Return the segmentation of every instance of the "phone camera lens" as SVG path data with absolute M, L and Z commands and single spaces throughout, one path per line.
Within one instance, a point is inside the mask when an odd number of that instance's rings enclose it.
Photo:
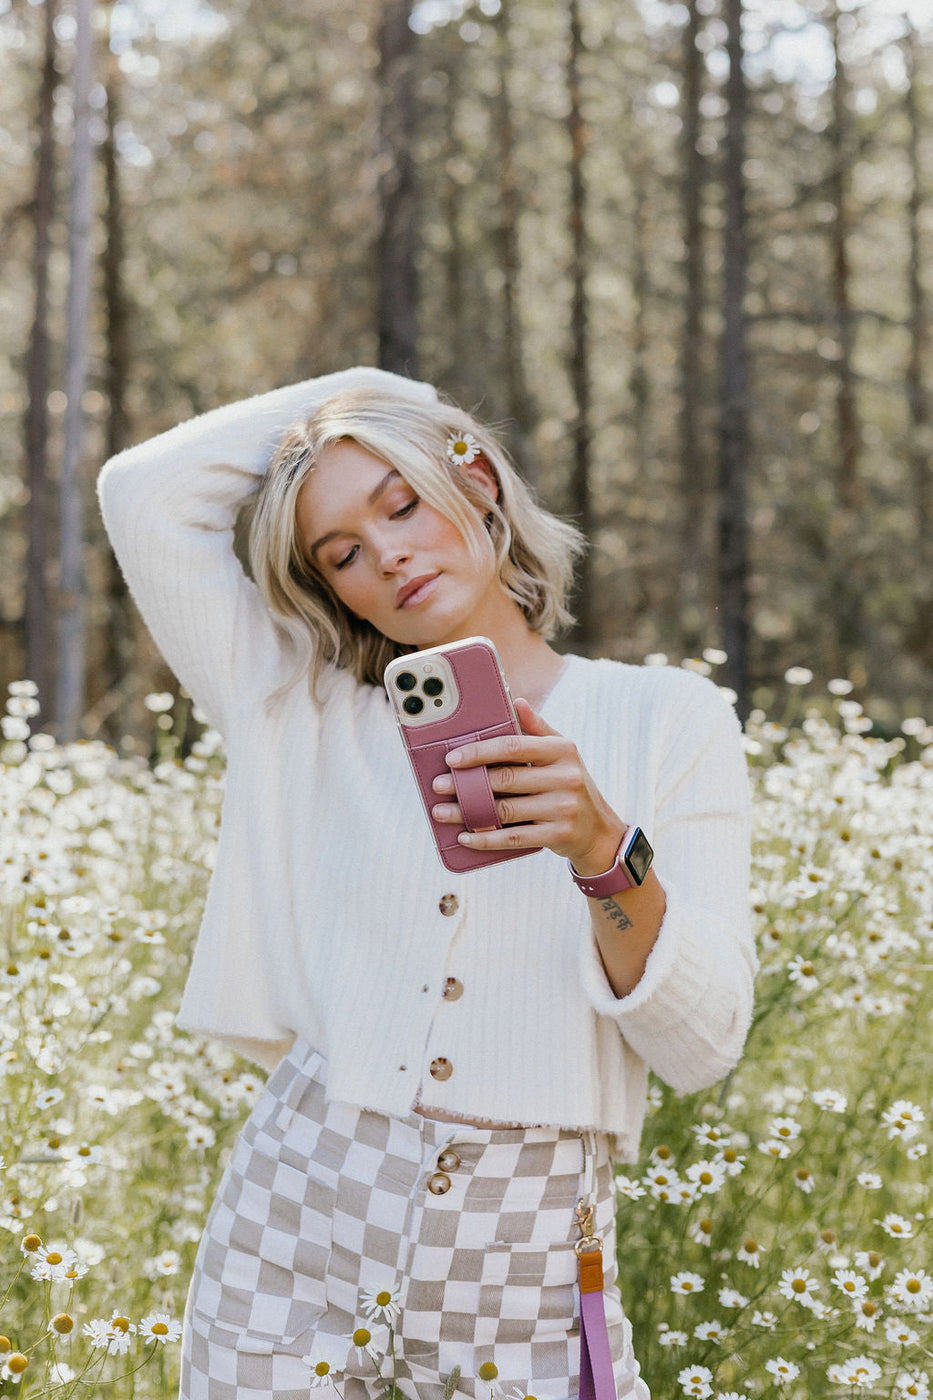
M 407 714 L 414 715 L 418 714 L 424 709 L 424 703 L 418 696 L 408 696 L 403 702 L 402 707 Z
M 411 691 L 417 686 L 417 678 L 411 671 L 403 671 L 397 675 L 395 684 L 401 691 Z
M 444 687 L 443 681 L 438 677 L 428 677 L 423 684 L 423 690 L 425 694 L 432 697 L 440 695 Z

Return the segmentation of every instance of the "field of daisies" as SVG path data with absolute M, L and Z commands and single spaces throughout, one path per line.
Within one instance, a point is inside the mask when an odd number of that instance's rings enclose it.
M 841 681 L 780 724 L 753 714 L 746 739 L 755 797 L 753 900 L 761 957 L 756 1019 L 741 1068 L 712 1091 L 686 1098 L 654 1085 L 641 1162 L 617 1175 L 621 1277 L 642 1369 L 656 1400 L 690 1396 L 729 1400 L 821 1400 L 847 1395 L 929 1398 L 933 1364 L 933 1202 L 929 1154 L 933 1085 L 933 727 L 908 719 L 897 738 L 874 738 L 871 723 Z M 197 1241 L 229 1147 L 263 1084 L 260 1076 L 225 1050 L 189 1039 L 173 1022 L 214 852 L 224 782 L 219 736 L 206 728 L 182 759 L 176 736 L 186 724 L 168 696 L 149 697 L 160 738 L 158 761 L 123 757 L 97 742 L 61 746 L 31 728 L 35 688 L 21 681 L 6 700 L 0 766 L 0 1396 L 170 1400 L 177 1387 L 180 1323 Z M 375 1367 L 392 1374 L 366 1323 L 392 1322 L 391 1299 L 379 1297 L 345 1346 L 369 1347 Z M 309 1358 L 309 1394 L 340 1393 L 343 1357 Z M 495 1365 L 486 1365 L 476 1385 L 497 1398 Z

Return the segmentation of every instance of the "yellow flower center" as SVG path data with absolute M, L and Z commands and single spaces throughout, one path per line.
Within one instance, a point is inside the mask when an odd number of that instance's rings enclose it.
M 753 1253 L 757 1251 L 759 1247 L 756 1240 L 751 1237 L 744 1242 L 744 1250 L 748 1253 Z
M 796 1176 L 798 1180 L 804 1181 L 808 1179 L 810 1174 L 806 1168 L 798 1168 L 796 1172 Z
M 129 1319 L 121 1316 L 113 1319 L 110 1325 L 111 1331 L 125 1334 L 129 1331 L 130 1325 Z
M 0 1335 L 0 1355 L 10 1351 L 12 1345 L 10 1339 L 4 1335 Z
M 856 1289 L 856 1284 L 851 1280 L 845 1280 L 842 1286 L 844 1291 L 854 1292 Z
M 22 1248 L 27 1252 L 35 1252 L 41 1247 L 42 1243 L 41 1237 L 36 1234 L 29 1234 L 22 1240 Z
M 874 1316 L 877 1310 L 875 1304 L 869 1301 L 867 1301 L 862 1303 L 861 1308 L 862 1314 L 867 1317 L 871 1317 Z
M 74 1319 L 68 1313 L 62 1313 L 55 1316 L 52 1320 L 52 1326 L 56 1332 L 64 1335 L 70 1332 L 74 1326 Z
M 92 1154 L 92 1149 L 86 1146 L 82 1146 L 78 1151 L 77 1155 L 84 1157 L 90 1157 Z
M 671 1155 L 671 1151 L 669 1147 L 665 1145 L 661 1145 L 656 1150 L 656 1156 L 662 1160 L 667 1160 Z
M 379 1307 L 384 1307 L 388 1306 L 391 1300 L 391 1294 L 389 1291 L 383 1290 L 376 1296 L 376 1302 Z
M 699 1180 L 702 1185 L 708 1185 L 712 1183 L 713 1177 L 710 1172 L 707 1171 L 700 1174 Z
M 687 1280 L 682 1283 L 682 1288 L 684 1292 L 692 1291 L 693 1286 L 691 1281 Z
M 699 1223 L 699 1228 L 702 1233 L 706 1234 L 710 1234 L 712 1229 L 712 1221 L 708 1219 L 702 1219 Z
M 795 1293 L 803 1293 L 807 1291 L 807 1282 L 799 1278 L 795 1278 L 792 1283 L 792 1288 Z
M 835 1232 L 829 1229 L 823 1229 L 820 1236 L 822 1241 L 827 1244 L 831 1244 L 835 1242 L 836 1237 Z
M 321 1377 L 328 1375 L 330 1371 L 330 1366 L 328 1362 L 324 1361 L 319 1361 L 315 1367 L 315 1374 Z
M 154 1336 L 164 1336 L 168 1335 L 168 1326 L 163 1322 L 157 1322 L 152 1325 L 151 1331 Z
M 874 1251 L 869 1253 L 868 1260 L 869 1258 L 869 1264 L 871 1268 L 877 1268 L 881 1262 L 881 1255 Z
M 6 1365 L 10 1373 L 16 1375 L 22 1374 L 26 1369 L 29 1363 L 27 1358 L 23 1353 L 15 1352 L 7 1359 Z
M 478 1375 L 481 1380 L 488 1382 L 495 1380 L 498 1375 L 498 1367 L 492 1362 L 482 1363 L 479 1369 Z
M 353 1346 L 364 1347 L 371 1341 L 371 1333 L 367 1328 L 362 1327 L 355 1330 L 352 1337 Z
M 921 1292 L 921 1284 L 919 1280 L 915 1278 L 912 1278 L 907 1281 L 906 1286 L 907 1291 L 915 1294 Z
M 63 1256 L 59 1253 L 55 1251 L 49 1251 L 46 1256 L 46 1262 L 52 1265 L 57 1265 L 63 1262 Z

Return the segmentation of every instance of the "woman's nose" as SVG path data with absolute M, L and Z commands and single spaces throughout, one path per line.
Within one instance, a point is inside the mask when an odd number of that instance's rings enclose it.
M 387 542 L 380 552 L 380 565 L 384 573 L 393 573 L 410 558 L 410 551 L 396 541 L 391 543 Z

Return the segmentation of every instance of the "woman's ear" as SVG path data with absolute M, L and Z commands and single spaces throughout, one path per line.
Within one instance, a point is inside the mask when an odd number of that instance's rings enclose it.
M 466 476 L 495 503 L 499 500 L 499 483 L 490 465 L 482 455 L 478 455 L 470 464 L 461 466 L 460 471 Z

